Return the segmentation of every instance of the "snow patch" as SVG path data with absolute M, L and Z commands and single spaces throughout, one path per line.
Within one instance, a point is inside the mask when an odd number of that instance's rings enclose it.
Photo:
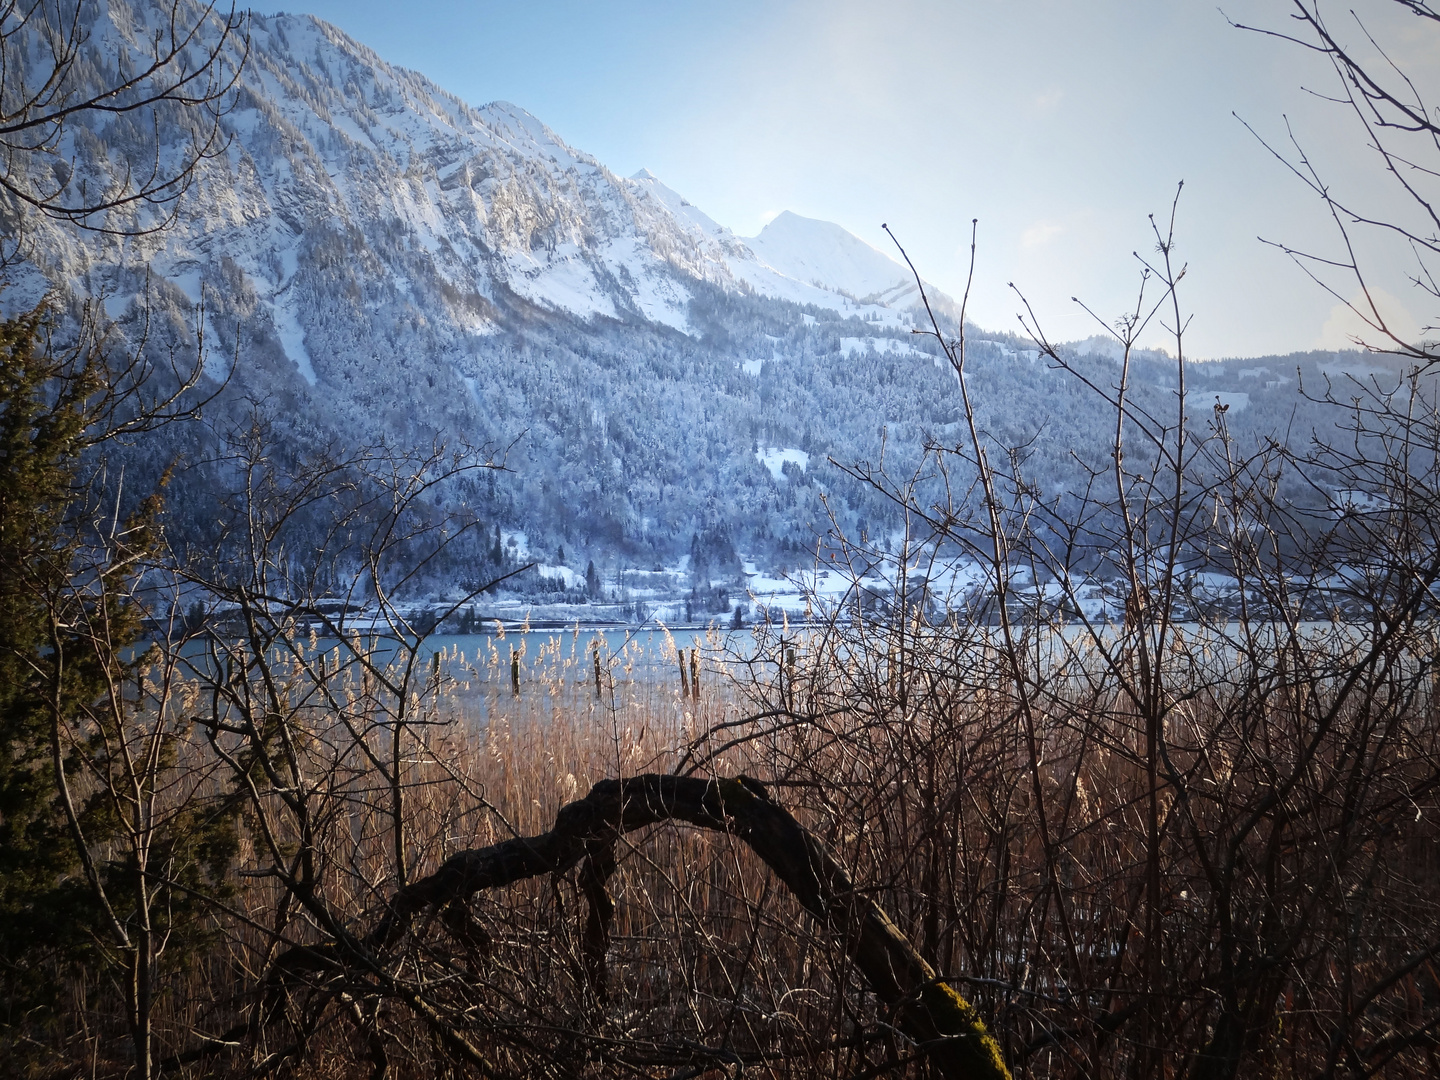
M 526 532 L 515 530 L 501 530 L 501 545 L 518 560 L 524 561 L 529 559 L 528 538 Z
M 304 341 L 304 332 L 292 307 L 286 303 L 278 303 L 274 309 L 274 318 L 277 335 L 287 356 L 296 366 L 303 378 L 313 387 L 319 382 Z
M 545 564 L 538 564 L 537 569 L 541 577 L 560 583 L 562 587 L 568 590 L 582 588 L 586 585 L 584 575 L 568 567 Z
M 538 306 L 567 311 L 582 317 L 598 315 L 615 318 L 617 314 L 613 303 L 597 282 L 594 274 L 575 245 L 564 245 L 546 264 L 525 256 L 513 257 L 509 261 L 511 266 L 510 285 L 520 295 Z
M 805 451 L 795 448 L 775 448 L 761 448 L 756 451 L 756 457 L 767 469 L 775 480 L 784 481 L 783 467 L 786 462 L 795 462 L 803 472 L 808 469 L 809 454 Z
M 609 244 L 602 252 L 608 263 L 620 267 L 628 277 L 633 302 L 648 321 L 667 325 L 688 335 L 690 329 L 687 311 L 692 294 L 663 267 L 652 251 L 638 237 Z
M 361 128 L 351 117 L 338 113 L 333 113 L 331 126 L 346 135 L 353 141 L 372 151 L 378 149 L 368 133 Z
M 130 305 L 136 294 L 132 293 L 112 294 L 105 297 L 103 303 L 106 316 L 112 320 L 119 320 L 128 310 Z
M 50 281 L 37 267 L 27 262 L 18 262 L 9 268 L 5 288 L 0 291 L 0 317 L 11 318 L 31 310 L 41 302 L 51 287 Z M 124 299 L 126 304 L 129 299 L 128 294 Z
M 182 291 L 191 302 L 198 304 L 202 298 L 202 284 L 201 273 L 198 268 L 192 268 L 182 273 L 169 276 L 168 280 Z

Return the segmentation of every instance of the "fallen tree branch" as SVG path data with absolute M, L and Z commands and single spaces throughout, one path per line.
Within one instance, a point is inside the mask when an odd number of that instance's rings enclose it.
M 771 799 L 762 784 L 747 777 L 721 780 L 648 774 L 631 778 L 597 782 L 586 797 L 561 807 L 552 831 L 455 854 L 433 874 L 403 887 L 392 897 L 387 912 L 364 942 L 372 949 L 382 949 L 403 937 L 416 913 L 466 900 L 475 893 L 542 874 L 565 872 L 624 833 L 669 820 L 728 833 L 747 843 L 791 891 L 804 908 L 839 940 L 878 998 L 893 1009 L 896 1024 L 920 1046 L 947 1080 L 1009 1080 L 998 1046 L 971 1004 L 943 982 L 876 903 L 858 893 L 843 866 L 786 810 Z M 603 872 L 586 874 L 594 924 L 586 942 L 597 947 L 609 938 L 601 923 L 608 922 Z M 603 973 L 603 959 L 590 970 L 598 977 Z

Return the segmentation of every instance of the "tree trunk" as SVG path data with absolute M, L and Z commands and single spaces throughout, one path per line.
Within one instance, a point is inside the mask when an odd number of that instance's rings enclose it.
M 949 1080 L 1009 1080 L 999 1049 L 972 1005 L 941 980 L 877 904 L 857 892 L 844 868 L 787 810 L 772 801 L 762 785 L 748 778 L 713 780 L 649 774 L 621 780 L 601 780 L 586 797 L 562 807 L 550 832 L 455 854 L 434 873 L 397 891 L 386 914 L 365 941 L 380 949 L 402 936 L 415 913 L 540 874 L 564 872 L 619 835 L 670 819 L 725 832 L 747 842 L 817 921 L 836 936 L 880 1000 L 893 1008 L 897 1024 L 926 1051 L 938 1072 Z M 588 875 L 587 892 L 604 891 L 602 874 Z M 609 916 L 607 906 L 592 898 L 592 918 Z M 597 945 L 604 939 L 596 926 L 587 937 Z

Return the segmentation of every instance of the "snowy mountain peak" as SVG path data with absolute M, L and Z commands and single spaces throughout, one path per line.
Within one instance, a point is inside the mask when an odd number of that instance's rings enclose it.
M 837 224 L 804 217 L 789 211 L 782 212 L 753 239 L 739 238 L 658 179 L 649 169 L 641 169 L 627 181 L 636 193 L 664 207 L 709 256 L 723 261 L 730 274 L 760 294 L 799 303 L 837 309 L 871 306 L 894 309 L 908 308 L 918 300 L 918 290 L 908 269 Z
M 919 297 L 913 276 L 906 267 L 836 224 L 805 217 L 785 210 L 777 216 L 755 237 L 744 242 L 767 264 L 789 277 L 840 293 L 862 303 L 873 303 L 891 307 L 912 303 Z
M 252 17 L 247 57 L 218 152 L 200 162 L 171 227 L 135 207 L 106 222 L 133 234 L 124 238 L 77 230 L 42 214 L 28 214 L 23 231 L 37 260 L 34 274 L 0 293 L 14 312 L 51 288 L 102 304 L 117 340 L 146 343 L 157 363 L 186 354 L 203 309 L 209 375 L 226 383 L 204 426 L 170 426 L 132 456 L 147 467 L 182 457 L 213 467 L 227 431 L 246 431 L 260 408 L 286 455 L 336 445 L 429 446 L 441 441 L 500 449 L 508 472 L 463 497 L 482 507 L 487 524 L 528 532 L 533 549 L 665 553 L 720 523 L 763 546 L 811 544 L 820 493 L 847 530 L 892 513 L 888 499 L 846 481 L 830 462 L 875 460 L 881 435 L 914 456 L 928 440 L 958 437 L 952 371 L 917 328 L 916 285 L 904 265 L 833 223 L 784 212 L 748 241 L 717 222 L 646 169 L 622 178 L 509 101 L 474 107 L 309 16 Z M 989 372 L 985 422 L 1023 435 L 1046 416 L 1045 446 L 1062 455 L 1094 439 L 1058 377 L 1016 338 L 977 340 L 976 358 Z M 76 118 L 55 156 L 94 192 L 125 182 L 127 164 L 178 150 L 123 115 Z M 99 65 L 118 55 L 133 70 L 145 57 L 155 0 L 110 0 L 82 5 L 91 39 L 77 70 L 93 83 L 111 78 Z M 1267 415 L 1281 391 L 1262 365 L 1240 382 L 1205 387 L 1248 424 Z M 214 505 L 202 483 L 183 509 L 192 537 L 209 535 Z M 1046 491 L 1070 474 L 1049 458 Z

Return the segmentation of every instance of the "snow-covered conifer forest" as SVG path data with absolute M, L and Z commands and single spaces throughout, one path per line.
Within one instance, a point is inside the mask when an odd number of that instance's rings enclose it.
M 782 213 L 755 238 L 736 237 L 647 172 L 622 178 L 512 104 L 469 105 L 309 16 L 254 16 L 227 48 L 239 76 L 219 121 L 221 135 L 178 202 L 113 208 L 103 221 L 60 221 L 23 207 L 25 243 L 4 295 L 12 313 L 50 292 L 72 306 L 89 300 L 110 321 L 111 342 L 141 342 L 155 355 L 192 354 L 203 328 L 204 389 L 222 387 L 203 424 L 169 427 L 107 452 L 142 478 L 175 464 L 167 528 L 174 543 L 210 545 L 224 433 L 258 419 L 272 444 L 296 455 L 324 446 L 465 444 L 504 462 L 506 472 L 456 482 L 436 494 L 482 519 L 484 539 L 434 568 L 441 578 L 476 580 L 494 572 L 493 528 L 524 542 L 499 552 L 547 565 L 548 585 L 525 579 L 558 599 L 592 561 L 606 569 L 681 567 L 695 537 L 719 529 L 753 567 L 781 571 L 803 565 L 832 527 L 883 539 L 900 528 L 893 503 L 846 470 L 882 461 L 892 477 L 915 470 L 926 442 L 953 443 L 963 435 L 955 376 L 933 340 L 910 269 L 834 225 Z M 981 426 L 998 447 L 1024 447 L 1026 478 L 1044 498 L 1063 498 L 1107 452 L 1109 415 L 1020 335 L 970 327 L 969 372 Z M 1229 429 L 1240 443 L 1314 426 L 1300 380 L 1364 366 L 1358 355 L 1321 353 L 1193 365 L 1191 402 L 1226 404 Z M 178 134 L 91 112 L 67 124 L 60 143 L 22 163 L 77 198 L 181 149 Z M 84 81 L 104 86 L 141 58 L 155 15 L 148 4 L 115 0 L 82 8 L 92 25 L 75 70 Z M 1139 355 L 1131 393 L 1139 404 L 1166 409 L 1175 373 L 1164 355 Z M 1113 381 L 1117 354 L 1103 336 L 1063 347 L 1103 383 Z M 954 332 L 955 302 L 931 291 L 942 325 Z M 411 583 L 444 592 L 443 579 Z

